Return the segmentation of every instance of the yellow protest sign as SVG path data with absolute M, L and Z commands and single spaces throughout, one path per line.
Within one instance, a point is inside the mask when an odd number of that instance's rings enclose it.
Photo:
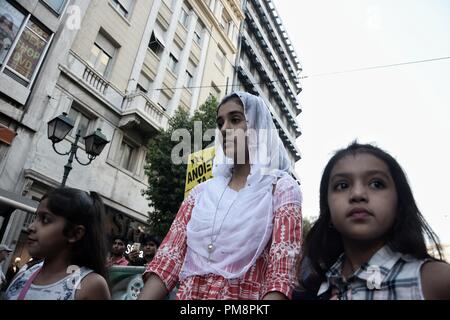
M 188 163 L 186 175 L 185 192 L 185 198 L 187 197 L 190 191 L 196 186 L 202 182 L 212 178 L 212 170 L 213 160 L 215 153 L 215 147 L 210 147 L 190 154 L 188 158 Z

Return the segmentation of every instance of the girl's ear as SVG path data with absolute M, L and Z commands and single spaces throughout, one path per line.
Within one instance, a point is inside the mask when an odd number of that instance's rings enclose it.
M 85 234 L 85 227 L 82 225 L 77 225 L 69 232 L 68 241 L 70 243 L 74 243 L 80 240 Z

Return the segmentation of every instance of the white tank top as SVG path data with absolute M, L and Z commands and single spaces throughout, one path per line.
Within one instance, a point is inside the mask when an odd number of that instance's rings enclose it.
M 26 300 L 74 300 L 75 296 L 76 290 L 81 288 L 80 285 L 83 278 L 94 270 L 84 267 L 78 268 L 74 266 L 73 270 L 68 269 L 68 272 L 72 272 L 62 279 L 51 284 L 45 285 L 39 285 L 31 284 L 29 289 L 24 298 Z M 5 300 L 17 300 L 18 297 L 24 286 L 28 280 L 36 271 L 42 267 L 43 262 L 41 262 L 24 271 L 20 271 L 17 276 L 12 282 L 5 293 Z

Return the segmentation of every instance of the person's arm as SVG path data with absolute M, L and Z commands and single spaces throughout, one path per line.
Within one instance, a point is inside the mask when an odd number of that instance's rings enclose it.
M 163 299 L 165 295 L 173 289 L 178 281 L 179 276 L 186 252 L 187 247 L 186 230 L 187 224 L 190 218 L 195 202 L 193 193 L 183 202 L 164 240 L 158 249 L 156 254 L 152 261 L 148 265 L 143 277 L 145 284 L 138 298 L 139 300 L 148 299 Z
M 280 180 L 275 191 L 275 205 L 274 222 L 272 240 L 269 255 L 268 269 L 266 273 L 264 288 L 263 299 L 268 300 L 273 300 L 290 299 L 293 291 L 296 277 L 295 270 L 297 259 L 300 253 L 301 243 L 301 195 L 297 185 L 292 181 Z M 280 199 L 283 199 L 282 205 Z
M 432 261 L 433 262 L 428 262 L 423 265 L 421 271 L 421 276 L 422 288 L 423 294 L 426 300 L 450 300 L 450 265 L 446 263 L 442 262 Z
M 264 296 L 263 300 L 286 300 L 288 299 L 286 295 L 282 293 L 278 292 L 269 292 Z
M 75 300 L 110 300 L 111 298 L 109 289 L 108 285 L 106 281 L 103 277 L 96 273 L 90 273 L 81 281 L 79 290 L 76 289 Z
M 138 300 L 161 300 L 165 298 L 165 297 L 168 293 L 168 291 L 163 281 L 155 274 L 152 274 L 147 277 L 144 288 L 142 289 L 138 298 Z

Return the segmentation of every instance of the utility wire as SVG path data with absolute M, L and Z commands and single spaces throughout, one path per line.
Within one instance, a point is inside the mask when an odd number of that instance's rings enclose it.
M 305 79 L 315 77 L 321 77 L 330 75 L 339 74 L 349 73 L 362 71 L 369 70 L 385 68 L 400 66 L 405 65 L 422 63 L 435 61 L 442 60 L 450 59 L 450 56 L 445 56 L 447 57 L 442 57 L 429 59 L 412 61 L 408 62 L 398 63 L 394 64 L 382 65 L 352 69 L 341 71 L 332 72 L 308 75 L 300 77 L 299 79 Z
M 330 75 L 341 74 L 356 72 L 368 70 L 379 69 L 384 68 L 395 67 L 405 65 L 422 63 L 431 62 L 442 60 L 446 60 L 450 59 L 450 56 L 443 57 L 435 58 L 406 62 L 393 64 L 382 65 L 352 69 L 341 71 L 331 72 L 308 75 L 298 78 L 301 79 L 307 79 L 315 77 L 321 77 Z M 160 91 L 169 90 L 189 89 L 200 88 L 225 87 L 228 85 L 225 84 L 223 85 L 214 85 L 216 86 L 206 85 L 202 86 L 178 87 L 156 88 L 152 90 L 162 90 Z M 279 82 L 282 80 L 270 80 L 272 81 L 254 82 L 250 84 L 257 85 L 265 84 L 270 83 Z M 240 85 L 231 85 L 229 83 L 228 86 L 234 87 Z M 74 97 L 78 97 L 78 95 L 72 94 Z
M 382 65 L 352 69 L 341 71 L 332 72 L 308 75 L 300 77 L 299 79 L 306 79 L 316 77 L 320 77 L 330 75 L 348 73 L 356 72 L 374 69 L 378 69 L 405 65 L 422 63 L 450 59 L 450 55 L 446 57 L 442 57 L 422 60 L 419 60 L 394 64 Z M 219 85 L 214 86 L 208 85 L 203 86 L 179 87 L 175 87 L 157 88 L 152 90 L 174 90 L 188 88 L 186 89 L 203 88 L 222 87 L 226 87 L 227 85 Z M 268 83 L 281 82 L 281 80 L 270 80 L 272 81 L 254 82 L 250 83 L 256 85 L 266 84 Z M 227 86 L 239 86 L 237 85 L 229 85 Z
M 156 88 L 151 90 L 163 90 L 161 91 L 168 90 L 187 89 L 204 88 L 223 87 L 229 86 L 230 87 L 234 87 L 241 86 L 238 84 L 233 85 L 229 84 L 228 85 L 224 84 L 226 85 L 217 85 L 213 86 L 209 85 L 199 86 L 191 86 L 187 87 L 183 86 L 184 87 L 174 87 Z M 272 81 L 256 82 L 252 82 L 249 84 L 258 85 L 265 84 L 273 82 L 279 82 L 282 80 L 270 80 Z

